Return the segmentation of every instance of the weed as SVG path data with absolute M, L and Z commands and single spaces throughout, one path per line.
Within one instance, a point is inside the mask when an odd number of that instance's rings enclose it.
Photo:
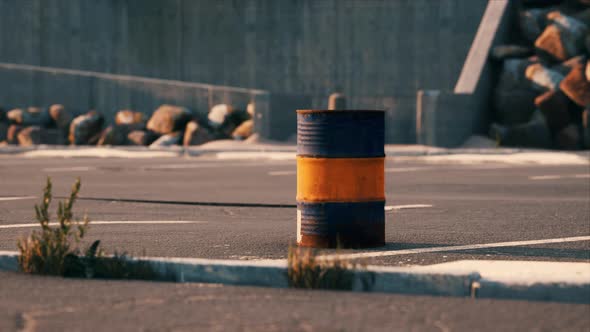
M 57 224 L 54 228 L 50 223 L 50 214 L 48 210 L 52 199 L 52 185 L 51 180 L 48 176 L 43 193 L 43 200 L 39 205 L 35 205 L 36 220 L 41 224 L 41 231 L 35 231 L 26 238 L 20 239 L 17 244 L 20 253 L 19 260 L 19 266 L 22 272 L 51 275 L 64 275 L 66 268 L 66 263 L 72 256 L 77 255 L 79 251 L 78 244 L 86 233 L 88 227 L 89 219 L 85 216 L 83 221 L 73 220 L 73 207 L 78 195 L 81 185 L 79 177 L 74 184 L 69 198 L 62 202 L 58 202 L 57 217 Z
M 17 244 L 20 252 L 19 261 L 19 267 L 23 272 L 48 275 L 55 275 L 78 278 L 132 279 L 155 280 L 170 280 L 174 277 L 169 273 L 161 278 L 158 273 L 148 262 L 133 259 L 125 254 L 116 253 L 112 256 L 108 256 L 99 248 L 100 240 L 93 241 L 82 256 L 79 244 L 87 232 L 89 225 L 89 220 L 86 215 L 83 221 L 74 220 L 73 213 L 73 208 L 81 186 L 81 180 L 77 179 L 67 200 L 58 204 L 56 226 L 50 223 L 49 207 L 52 199 L 52 182 L 48 176 L 44 190 L 42 203 L 35 205 L 36 220 L 41 224 L 41 231 L 35 231 L 26 238 L 20 239 Z
M 318 260 L 317 251 L 313 249 L 296 247 L 290 246 L 288 254 L 288 274 L 289 286 L 295 288 L 318 289 L 352 290 L 354 282 L 354 269 L 358 266 L 346 260 L 337 258 L 330 260 Z

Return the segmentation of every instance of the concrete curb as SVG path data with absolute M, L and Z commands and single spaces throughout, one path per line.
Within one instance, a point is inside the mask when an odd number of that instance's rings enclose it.
M 85 157 L 106 158 L 150 158 L 191 157 L 211 157 L 215 159 L 234 160 L 296 160 L 296 146 L 292 145 L 252 144 L 243 144 L 239 142 L 234 146 L 230 145 L 206 147 L 166 147 L 158 148 L 136 147 L 96 147 L 74 146 L 59 146 L 41 145 L 28 147 L 10 146 L 0 146 L 0 155 L 13 155 L 34 158 L 54 157 L 63 158 L 81 158 Z M 385 150 L 386 157 L 397 157 L 401 160 L 419 160 L 431 163 L 487 163 L 494 162 L 516 164 L 543 164 L 547 165 L 560 164 L 568 164 L 581 165 L 590 164 L 590 151 L 570 152 L 564 152 L 543 150 L 501 148 L 456 148 L 452 149 L 432 147 L 417 145 L 386 145 Z
M 531 276 L 524 281 L 521 276 L 531 273 L 530 266 L 532 262 L 507 262 L 463 261 L 426 266 L 402 267 L 368 266 L 354 272 L 352 291 L 423 295 L 511 299 L 584 303 L 590 303 L 590 263 L 567 263 L 545 262 L 553 268 L 566 265 L 566 273 L 558 275 L 554 274 L 537 277 Z M 189 282 L 216 283 L 230 285 L 257 286 L 279 288 L 289 288 L 286 260 L 250 261 L 149 257 L 135 259 L 150 263 L 162 278 L 173 276 L 177 282 Z M 17 271 L 18 252 L 0 251 L 0 270 Z M 510 271 L 516 278 L 506 278 L 506 270 L 500 276 L 490 273 L 489 266 L 494 264 L 508 264 L 513 267 L 525 265 L 525 271 Z M 483 263 L 484 267 L 481 272 L 470 265 Z M 548 272 L 560 270 L 552 269 Z

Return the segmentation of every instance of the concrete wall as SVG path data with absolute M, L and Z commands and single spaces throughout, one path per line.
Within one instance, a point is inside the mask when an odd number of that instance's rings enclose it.
M 269 93 L 264 91 L 159 79 L 148 79 L 140 77 L 108 74 L 94 72 L 25 65 L 20 65 L 0 63 L 0 97 L 5 108 L 27 107 L 32 105 L 45 107 L 58 102 L 65 105 L 76 114 L 94 109 L 104 114 L 107 121 L 113 121 L 115 113 L 121 109 L 132 109 L 143 112 L 149 115 L 159 106 L 167 103 L 185 106 L 194 112 L 204 114 L 214 105 L 220 103 L 228 103 L 245 110 L 247 104 L 251 102 L 255 104 L 256 111 L 261 114 L 267 114 L 270 107 Z
M 418 89 L 453 89 L 488 0 L 239 0 L 95 0 L 89 1 L 67 0 L 0 0 L 0 62 L 26 64 L 234 86 L 268 90 L 283 95 L 308 95 L 311 108 L 326 108 L 328 95 L 337 90 L 349 96 L 349 106 L 357 108 L 384 108 L 388 111 L 388 142 L 413 142 L 415 138 L 415 94 Z
M 507 0 L 495 0 L 489 2 L 456 85 L 453 90 L 420 90 L 417 95 L 416 128 L 417 143 L 449 147 L 455 147 L 460 145 L 470 136 L 474 134 L 486 135 L 490 120 L 492 100 L 492 91 L 496 77 L 496 64 L 489 61 L 488 56 L 493 46 L 507 42 L 511 38 L 510 32 L 514 19 L 514 3 Z

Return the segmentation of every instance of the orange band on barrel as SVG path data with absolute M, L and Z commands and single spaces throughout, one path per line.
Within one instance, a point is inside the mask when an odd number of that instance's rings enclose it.
M 297 200 L 309 202 L 359 202 L 379 200 L 385 200 L 384 179 L 384 158 L 312 158 L 297 156 Z

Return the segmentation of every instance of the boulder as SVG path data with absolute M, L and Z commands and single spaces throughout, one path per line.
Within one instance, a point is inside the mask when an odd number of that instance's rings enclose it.
M 158 139 L 158 135 L 155 133 L 151 131 L 147 130 L 132 130 L 127 136 L 128 142 L 130 145 L 147 146 L 151 144 L 157 139 Z
M 588 27 L 590 27 L 590 8 L 586 8 L 588 9 L 578 11 L 572 14 L 572 17 L 583 23 Z M 588 1 L 588 5 L 586 6 L 590 7 L 590 0 L 586 0 Z
M 528 121 L 535 109 L 533 102 L 538 93 L 533 89 L 531 84 L 525 77 L 525 68 L 534 62 L 529 60 L 517 59 L 509 59 L 503 62 L 502 71 L 498 83 L 494 90 L 493 106 L 497 120 L 502 124 L 507 125 L 512 125 L 524 123 Z
M 170 133 L 162 136 L 149 145 L 149 148 L 155 148 L 166 147 L 175 145 L 179 145 L 181 142 L 182 136 L 180 132 L 173 132 L 175 133 Z
M 520 12 L 518 20 L 519 27 L 522 34 L 528 41 L 533 42 L 539 37 L 545 28 L 546 22 L 546 18 L 547 10 L 545 9 L 534 8 L 534 9 L 525 10 Z
M 212 107 L 208 115 L 209 125 L 213 128 L 218 128 L 224 123 L 226 118 L 233 110 L 232 106 L 227 104 L 219 104 Z
M 183 146 L 200 145 L 210 141 L 214 139 L 214 136 L 210 133 L 208 129 L 200 125 L 197 121 L 192 121 L 187 124 L 184 135 L 183 142 Z
M 254 122 L 251 118 L 250 120 L 245 121 L 233 131 L 232 136 L 233 139 L 239 140 L 243 140 L 248 138 L 252 135 L 254 127 Z
M 131 110 L 121 110 L 116 113 L 115 118 L 115 124 L 120 125 L 128 125 L 141 124 L 145 124 L 145 117 L 143 113 L 139 112 L 135 112 Z
M 57 128 L 67 131 L 73 118 L 71 113 L 65 109 L 64 105 L 58 104 L 54 104 L 49 107 L 49 115 L 51 119 Z
M 23 146 L 27 146 L 43 144 L 48 144 L 53 145 L 63 143 L 61 134 L 59 130 L 50 128 L 44 128 L 37 126 L 31 126 L 25 128 L 18 132 L 17 139 L 19 145 Z
M 580 67 L 577 67 L 572 69 L 568 75 L 562 80 L 559 86 L 562 91 L 573 101 L 577 104 L 582 107 L 586 107 L 590 106 L 590 83 L 585 76 L 584 69 Z
M 555 144 L 556 148 L 566 150 L 577 150 L 582 148 L 582 139 L 579 128 L 575 124 L 571 124 L 559 131 L 555 137 Z
M 519 89 L 509 90 L 496 88 L 494 95 L 494 104 L 495 116 L 500 123 L 506 125 L 515 125 L 524 123 L 528 121 L 535 110 L 534 101 L 538 93 L 531 89 Z
M 558 89 L 560 83 L 564 76 L 558 72 L 550 69 L 546 67 L 539 63 L 535 63 L 528 66 L 525 72 L 525 76 L 531 83 L 534 88 L 539 91 L 555 90 Z
M 69 143 L 77 145 L 92 145 L 97 143 L 100 138 L 103 124 L 104 122 L 104 117 L 95 111 L 91 111 L 87 113 L 74 118 L 70 125 L 69 136 Z
M 564 76 L 568 75 L 571 70 L 576 67 L 584 67 L 586 63 L 586 56 L 582 55 L 571 58 L 571 59 L 568 60 L 556 65 L 551 67 L 551 69 L 559 73 Z
M 590 109 L 587 109 L 583 111 L 582 116 L 582 136 L 583 148 L 588 149 L 590 149 Z
M 329 96 L 328 105 L 328 110 L 343 110 L 347 108 L 346 98 L 344 94 L 338 93 L 333 93 Z
M 563 92 L 559 90 L 551 90 L 535 98 L 534 104 L 544 115 L 548 126 L 552 133 L 556 133 L 567 126 L 571 120 L 569 111 L 571 102 Z
M 245 121 L 250 119 L 250 115 L 246 111 L 242 110 L 233 110 L 231 113 L 227 114 L 222 124 L 218 127 L 217 136 L 219 138 L 230 138 L 235 129 Z
M 96 145 L 102 146 L 109 145 L 126 145 L 127 141 L 127 132 L 120 129 L 120 127 L 116 125 L 111 125 L 102 131 L 101 135 Z
M 0 121 L 0 142 L 6 141 L 7 137 L 8 129 L 9 126 L 8 123 Z
M 504 60 L 510 58 L 525 58 L 531 56 L 533 53 L 533 49 L 525 46 L 517 45 L 499 45 L 492 48 L 491 55 L 492 59 L 499 60 Z
M 497 140 L 501 145 L 506 146 L 528 147 L 537 148 L 548 148 L 552 146 L 551 134 L 542 113 L 538 111 L 536 111 L 529 122 L 514 126 L 505 126 L 495 123 L 491 125 L 489 133 L 490 138 Z
M 153 113 L 147 124 L 147 129 L 148 129 L 160 135 L 164 135 L 183 130 L 186 125 L 192 118 L 192 113 L 186 108 L 178 106 L 168 105 L 162 105 Z
M 24 127 L 19 125 L 14 125 L 14 124 L 9 126 L 7 132 L 6 137 L 6 141 L 10 144 L 18 144 L 18 134 L 22 129 L 23 131 Z
M 136 124 L 116 125 L 112 125 L 103 130 L 97 144 L 101 146 L 106 145 L 127 145 L 130 143 L 128 137 L 129 133 L 136 130 L 143 130 L 144 126 L 143 123 L 134 123 Z
M 547 20 L 552 23 L 548 25 L 540 36 L 535 40 L 535 46 L 540 55 L 544 56 L 548 56 L 557 61 L 564 61 L 583 52 L 583 44 L 588 28 L 584 23 L 570 16 L 564 14 L 558 11 L 554 11 L 547 14 Z
M 42 109 L 37 107 L 30 107 L 26 109 L 14 109 L 7 112 L 7 117 L 9 121 L 13 124 L 24 126 L 39 126 L 46 127 L 50 126 L 52 121 L 47 110 Z

